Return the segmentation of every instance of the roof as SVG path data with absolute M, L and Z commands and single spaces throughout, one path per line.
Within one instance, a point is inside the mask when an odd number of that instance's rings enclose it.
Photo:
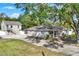
M 51 25 L 44 25 L 44 27 L 48 29 L 59 30 L 63 30 L 63 27 L 59 26 Z
M 62 31 L 63 29 L 63 27 L 60 27 L 52 25 L 45 25 L 41 26 L 35 26 L 24 30 L 29 31 L 54 31 L 52 30 L 57 31 L 55 30 L 59 31 Z
M 5 21 L 3 22 L 7 25 L 22 25 L 20 22 L 16 21 Z

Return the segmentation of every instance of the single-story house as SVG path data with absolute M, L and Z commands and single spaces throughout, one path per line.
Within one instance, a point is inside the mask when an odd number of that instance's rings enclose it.
M 20 22 L 16 21 L 2 21 L 1 24 L 1 30 L 4 31 L 11 32 L 17 34 L 18 34 L 22 27 L 21 26 L 22 24 Z
M 28 29 L 25 29 L 25 32 L 30 36 L 43 36 L 45 34 L 51 34 L 53 38 L 54 37 L 57 37 L 62 36 L 63 32 L 62 31 L 64 30 L 63 27 L 60 27 L 52 25 L 43 25 L 41 26 L 35 26 Z
M 23 30 L 22 32 L 22 24 L 18 21 L 2 21 L 1 23 L 0 21 L 0 26 L 1 28 L 0 33 L 0 37 L 3 38 L 13 38 L 18 39 L 25 38 L 26 37 L 26 33 L 25 35 Z

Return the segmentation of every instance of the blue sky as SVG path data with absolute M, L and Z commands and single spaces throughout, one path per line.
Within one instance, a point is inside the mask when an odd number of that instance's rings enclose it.
M 17 9 L 14 4 L 8 3 L 0 3 L 0 13 L 4 13 L 10 17 L 12 18 L 16 18 L 21 14 L 22 14 L 23 12 L 25 12 L 20 9 L 21 8 Z
M 13 3 L 0 3 L 0 13 L 4 13 L 8 16 L 12 18 L 16 18 L 19 17 L 20 14 L 23 14 L 24 10 L 23 12 L 20 7 L 19 9 L 17 8 L 16 7 Z M 52 5 L 52 4 L 51 3 L 51 5 Z

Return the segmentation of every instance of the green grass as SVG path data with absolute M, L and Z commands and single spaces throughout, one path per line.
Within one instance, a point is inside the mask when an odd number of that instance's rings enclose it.
M 15 39 L 17 40 L 13 39 L 12 40 L 10 39 L 0 39 L 0 56 L 42 56 L 42 51 L 43 51 L 45 55 L 50 56 L 60 56 L 64 54 L 62 53 L 52 52 L 49 50 L 43 47 L 39 47 L 34 45 L 30 43 L 25 42 L 21 40 Z

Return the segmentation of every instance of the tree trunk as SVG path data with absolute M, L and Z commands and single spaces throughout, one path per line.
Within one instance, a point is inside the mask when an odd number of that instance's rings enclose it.
M 75 27 L 75 28 L 72 26 L 71 26 L 73 29 L 75 33 L 76 37 L 76 42 L 79 43 L 79 32 L 78 28 Z
M 78 31 L 76 37 L 77 35 L 76 39 L 78 44 L 79 42 L 79 31 Z

